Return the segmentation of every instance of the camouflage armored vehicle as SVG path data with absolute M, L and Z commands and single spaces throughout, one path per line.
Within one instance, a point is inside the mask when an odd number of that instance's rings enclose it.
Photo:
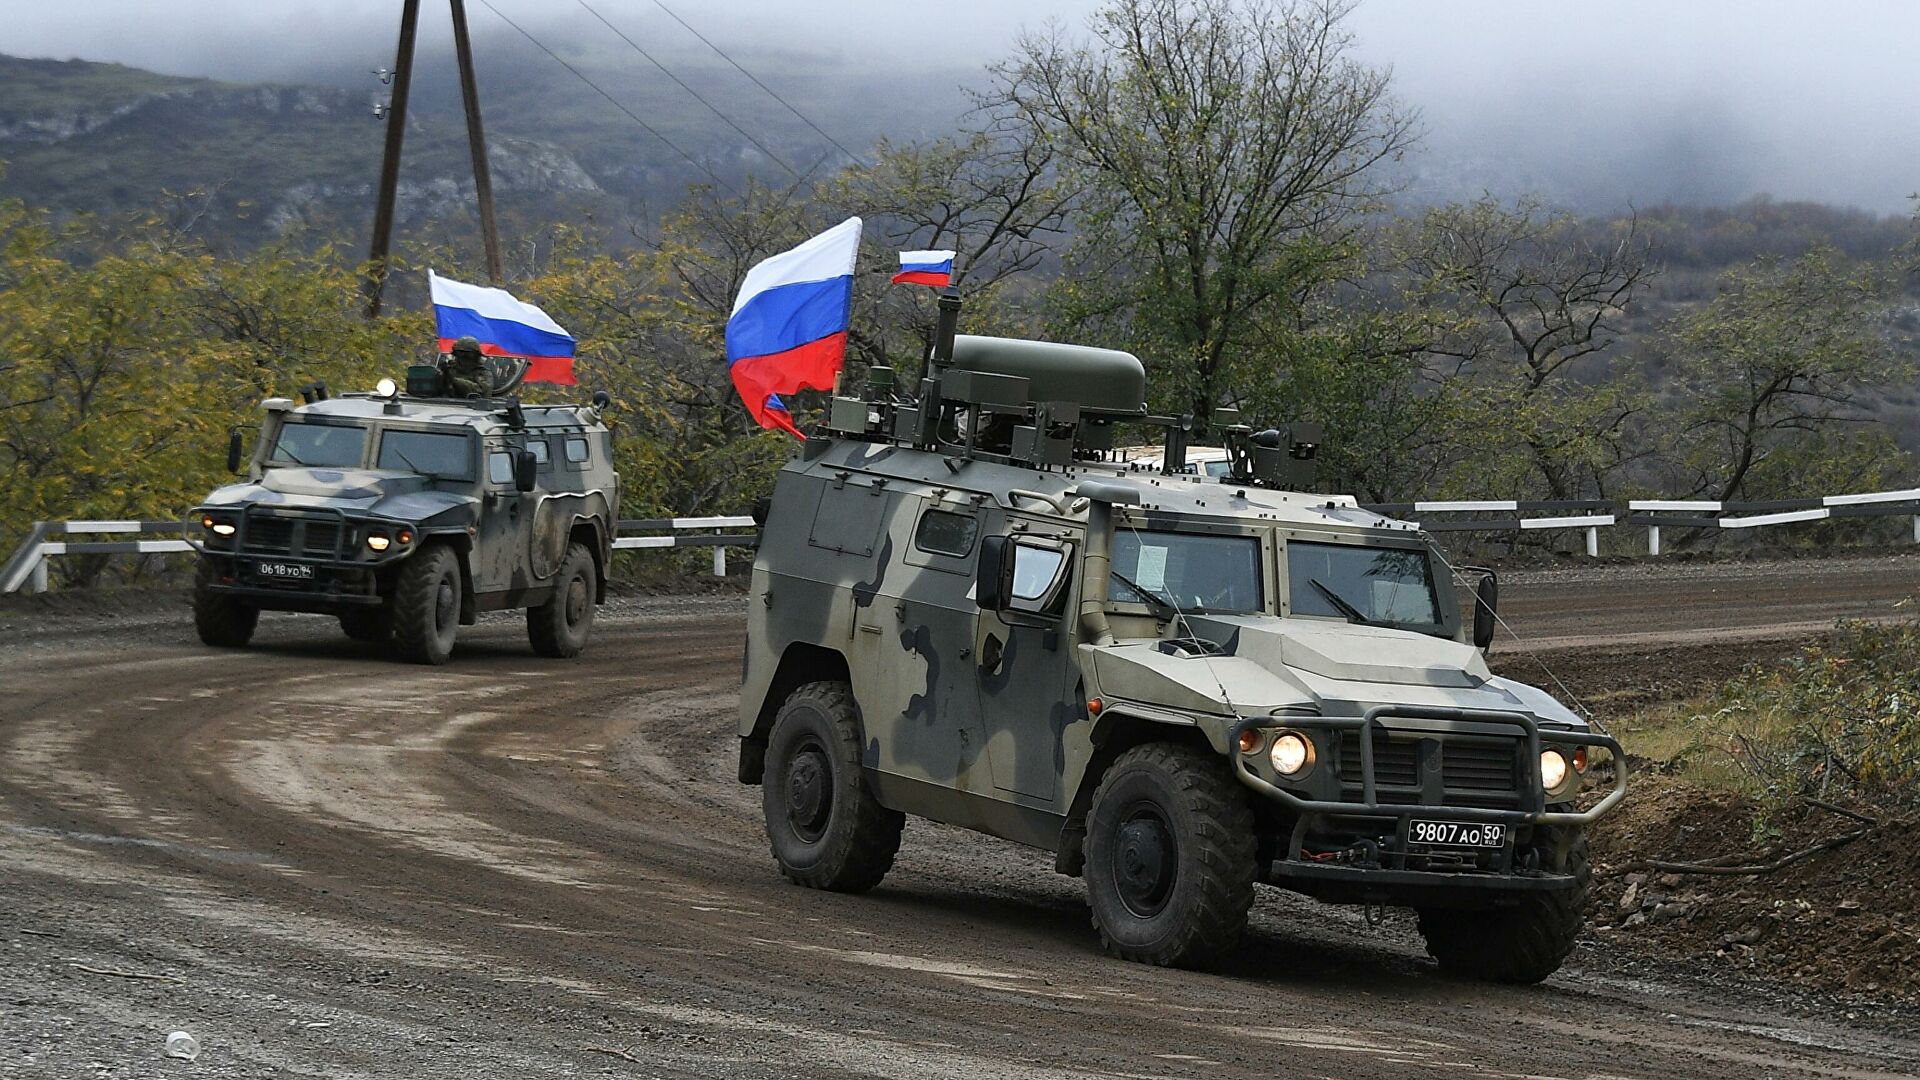
M 262 609 L 335 615 L 349 638 L 388 642 L 403 658 L 436 665 L 449 660 L 459 625 L 471 625 L 482 611 L 525 608 L 530 642 L 540 655 L 569 658 L 584 649 L 604 590 L 619 498 L 608 429 L 601 419 L 604 393 L 590 406 L 534 406 L 501 396 L 444 397 L 442 374 L 427 366 L 410 372 L 408 394 L 384 378 L 376 392 L 329 396 L 322 385 L 305 389 L 301 406 L 286 398 L 268 398 L 246 481 L 220 487 L 189 514 L 187 532 L 199 555 L 193 598 L 196 630 L 207 645 L 235 647 L 247 645 Z M 228 447 L 229 470 L 239 471 L 244 446 L 237 430 Z
M 1054 851 L 1058 871 L 1084 877 L 1095 926 L 1111 954 L 1153 964 L 1208 966 L 1235 949 L 1258 881 L 1337 903 L 1411 906 L 1433 957 L 1448 971 L 1501 981 L 1535 982 L 1558 968 L 1579 930 L 1589 874 L 1584 828 L 1625 796 L 1620 748 L 1542 690 L 1491 674 L 1484 661 L 1496 598 L 1487 579 L 1467 620 L 1447 562 L 1418 528 L 1362 510 L 1351 498 L 1309 493 L 1318 431 L 1226 429 L 1234 467 L 1223 480 L 1181 473 L 1181 420 L 1146 415 L 1143 367 L 1129 354 L 1073 346 L 953 335 L 950 308 L 918 394 L 895 395 L 887 368 L 871 372 L 866 397 L 834 399 L 827 428 L 777 478 L 753 572 L 740 728 L 739 780 L 762 786 L 767 833 L 780 871 L 799 885 L 854 892 L 876 886 L 891 866 L 908 813 Z M 1108 463 L 1118 423 L 1159 424 L 1171 445 L 1158 473 Z M 1609 791 L 1582 799 L 1597 748 L 1614 756 Z

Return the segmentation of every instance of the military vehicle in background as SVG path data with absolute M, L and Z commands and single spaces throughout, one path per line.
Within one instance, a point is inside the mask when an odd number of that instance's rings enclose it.
M 927 373 L 912 394 L 897 393 L 890 369 L 870 370 L 864 397 L 835 397 L 826 427 L 776 479 L 752 576 L 740 725 L 739 780 L 760 786 L 772 854 L 784 875 L 803 886 L 856 892 L 878 884 L 891 866 L 908 813 L 1052 850 L 1058 871 L 1084 877 L 1095 926 L 1111 954 L 1158 965 L 1209 966 L 1233 952 L 1259 881 L 1337 903 L 1411 906 L 1430 952 L 1445 970 L 1499 981 L 1536 982 L 1560 966 L 1580 927 L 1590 874 L 1583 827 L 1621 802 L 1627 785 L 1619 746 L 1544 692 L 1488 671 L 1495 588 L 1484 578 L 1468 621 L 1446 560 L 1418 528 L 1360 509 L 1352 498 L 1309 493 L 1320 432 L 1310 425 L 1257 432 L 1221 416 L 1230 474 L 1220 480 L 1184 473 L 1185 419 L 1148 415 L 1143 366 L 1130 354 L 1068 345 L 955 335 L 959 300 L 947 296 Z M 1135 472 L 1115 457 L 1116 426 L 1158 427 L 1167 447 L 1160 472 Z M 1610 791 L 1582 800 L 1599 749 L 1613 755 Z
M 524 608 L 533 649 L 544 656 L 571 657 L 587 645 L 596 605 L 603 601 L 619 497 L 609 432 L 601 417 L 608 398 L 599 392 L 591 405 L 523 405 L 509 395 L 524 375 L 525 362 L 491 360 L 494 390 L 485 396 L 447 397 L 445 374 L 430 365 L 410 369 L 405 393 L 388 378 L 373 392 L 330 395 L 322 384 L 302 389 L 303 404 L 270 397 L 244 481 L 220 487 L 189 514 L 186 532 L 199 554 L 193 597 L 196 630 L 207 645 L 237 647 L 248 644 L 262 609 L 334 615 L 349 638 L 388 643 L 405 659 L 431 664 L 448 662 L 458 630 L 485 611 Z M 236 429 L 228 446 L 228 470 L 239 472 L 245 443 Z

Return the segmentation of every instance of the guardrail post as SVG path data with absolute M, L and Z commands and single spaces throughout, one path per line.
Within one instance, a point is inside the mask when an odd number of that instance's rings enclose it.
M 1913 534 L 1915 543 L 1920 543 L 1920 515 L 1913 516 Z
M 1649 527 L 1648 542 L 1648 552 L 1650 556 L 1658 556 L 1661 552 L 1660 526 L 1654 525 Z
M 717 546 L 713 549 L 712 568 L 713 577 L 724 578 L 727 573 L 727 565 L 726 548 L 722 546 Z
M 45 555 L 36 550 L 34 563 L 30 573 L 28 583 L 28 591 L 33 594 L 41 594 L 49 591 L 49 561 Z
M 1586 536 L 1586 552 L 1589 557 L 1598 557 L 1598 530 L 1596 526 L 1590 526 L 1585 530 Z

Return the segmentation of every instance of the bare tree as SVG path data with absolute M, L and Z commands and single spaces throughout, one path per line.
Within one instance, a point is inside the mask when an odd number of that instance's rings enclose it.
M 1644 403 L 1627 372 L 1612 370 L 1623 318 L 1654 278 L 1655 265 L 1633 217 L 1616 224 L 1598 241 L 1569 215 L 1549 213 L 1530 200 L 1509 209 L 1491 198 L 1430 210 L 1407 264 L 1422 304 L 1453 306 L 1480 321 L 1482 340 L 1471 349 L 1485 427 L 1519 441 L 1551 498 L 1566 499 L 1578 495 L 1583 474 L 1596 480 L 1634 452 L 1623 443 L 1627 421 Z

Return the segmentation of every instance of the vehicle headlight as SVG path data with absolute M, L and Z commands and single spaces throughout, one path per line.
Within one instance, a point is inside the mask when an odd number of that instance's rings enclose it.
M 1305 734 L 1293 731 L 1284 731 L 1275 739 L 1269 752 L 1269 757 L 1273 766 L 1281 776 L 1291 779 L 1304 775 L 1314 763 L 1313 743 Z
M 1543 788 L 1550 794 L 1558 792 L 1566 783 L 1573 770 L 1571 763 L 1565 753 L 1558 749 L 1547 749 L 1542 751 L 1540 759 L 1540 769 Z
M 380 532 L 368 535 L 366 542 L 369 549 L 375 552 L 384 552 L 388 550 L 391 544 L 390 538 Z
M 375 393 L 377 397 L 392 398 L 398 394 L 398 386 L 392 378 L 382 377 L 376 384 Z
M 202 527 L 217 536 L 224 537 L 231 537 L 237 532 L 236 527 L 232 522 L 218 519 L 210 515 L 204 515 L 201 520 Z

